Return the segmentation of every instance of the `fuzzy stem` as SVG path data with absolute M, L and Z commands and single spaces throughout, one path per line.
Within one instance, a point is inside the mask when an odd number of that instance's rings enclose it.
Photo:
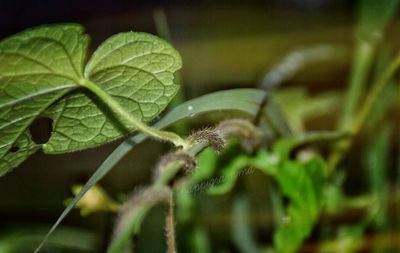
M 84 80 L 81 85 L 85 87 L 95 94 L 98 98 L 108 106 L 126 128 L 130 129 L 133 127 L 146 134 L 157 139 L 162 140 L 168 141 L 172 143 L 176 146 L 184 148 L 185 150 L 188 146 L 187 142 L 175 133 L 165 131 L 161 131 L 148 126 L 139 120 L 134 117 L 128 112 L 116 101 L 107 93 L 101 88 L 92 82 L 88 80 Z
M 174 195 L 172 190 L 171 192 L 168 203 L 168 212 L 166 216 L 166 224 L 167 248 L 167 253 L 176 253 L 177 251 L 176 247 L 175 232 L 175 227 L 174 208 Z

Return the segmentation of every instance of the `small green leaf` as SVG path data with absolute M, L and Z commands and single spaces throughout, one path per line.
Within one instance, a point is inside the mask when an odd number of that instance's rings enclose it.
M 239 155 L 232 159 L 226 166 L 221 169 L 221 184 L 213 185 L 206 191 L 210 194 L 220 195 L 225 194 L 232 190 L 238 178 L 242 175 L 246 175 L 249 171 L 249 169 L 258 169 L 268 175 L 273 176 L 277 173 L 277 166 L 279 163 L 279 157 L 274 154 L 261 149 L 257 153 L 255 156 L 251 156 L 244 154 Z
M 240 176 L 240 171 L 246 167 L 249 163 L 250 158 L 246 155 L 237 155 L 228 165 L 221 169 L 222 174 L 218 179 L 219 182 L 220 180 L 220 184 L 214 185 L 216 184 L 212 184 L 210 188 L 207 191 L 207 193 L 212 194 L 224 194 L 230 191 L 234 186 L 238 177 Z
M 315 158 L 304 163 L 286 160 L 281 165 L 276 176 L 279 186 L 282 192 L 289 200 L 289 204 L 286 210 L 286 216 L 283 218 L 274 235 L 274 240 L 277 251 L 284 253 L 292 253 L 296 252 L 303 242 L 310 234 L 319 216 L 323 202 L 323 191 L 325 183 L 324 172 L 325 174 L 325 166 L 321 159 Z

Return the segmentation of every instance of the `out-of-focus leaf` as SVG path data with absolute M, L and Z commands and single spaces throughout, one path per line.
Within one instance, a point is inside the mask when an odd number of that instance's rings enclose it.
M 396 13 L 399 1 L 397 0 L 388 0 L 383 4 L 378 1 L 370 0 L 358 0 L 358 14 L 355 37 L 357 38 L 352 63 L 352 67 L 349 79 L 349 84 L 347 89 L 343 106 L 343 112 L 339 120 L 339 125 L 340 129 L 347 129 L 353 120 L 354 115 L 362 101 L 361 100 L 365 93 L 368 77 L 371 71 L 373 64 L 374 56 L 376 52 L 376 48 L 383 37 L 385 27 Z
M 365 227 L 362 223 L 361 225 L 349 226 L 343 226 L 339 227 L 337 236 L 334 241 L 325 242 L 320 246 L 319 252 L 324 253 L 336 252 L 347 253 L 353 253 L 358 252 L 361 248 L 363 241 L 363 234 Z
M 191 236 L 190 240 L 191 250 L 190 252 L 197 253 L 210 253 L 211 251 L 211 247 L 207 233 L 205 229 L 198 225 L 196 226 L 195 226 L 191 232 Z
M 77 203 L 76 208 L 79 208 L 82 216 L 86 216 L 90 214 L 95 212 L 108 211 L 118 211 L 120 207 L 120 204 L 113 200 L 107 193 L 103 188 L 98 185 L 96 185 L 91 188 L 83 198 Z M 74 195 L 78 194 L 81 190 L 83 186 L 81 185 L 75 185 L 71 188 Z M 71 197 L 64 202 L 67 206 L 71 201 Z
M 313 96 L 309 95 L 307 91 L 304 87 L 295 87 L 291 88 L 288 88 L 281 90 L 274 91 L 273 97 L 280 106 L 285 117 L 289 123 L 292 129 L 301 133 L 304 129 L 304 121 L 310 118 L 320 116 L 328 113 L 333 112 L 339 108 L 341 101 L 341 94 L 337 92 L 326 92 Z
M 387 215 L 388 201 L 389 192 L 388 167 L 389 155 L 391 139 L 392 127 L 386 125 L 376 135 L 372 137 L 370 144 L 366 146 L 364 165 L 366 169 L 371 193 L 374 195 L 376 195 L 379 200 L 379 211 L 374 220 L 374 225 L 378 227 L 378 228 L 382 228 L 386 225 L 388 225 Z
M 175 202 L 178 208 L 176 212 L 179 219 L 183 223 L 189 220 L 193 214 L 193 210 L 195 203 L 193 196 L 200 193 L 196 191 L 202 191 L 197 186 L 200 182 L 209 178 L 213 175 L 217 167 L 218 155 L 212 148 L 205 148 L 197 157 L 197 165 L 196 169 L 192 172 L 187 172 L 193 174 L 188 177 L 188 180 L 182 185 L 175 187 Z
M 272 67 L 264 76 L 260 86 L 263 90 L 274 88 L 279 85 L 293 77 L 300 69 L 310 63 L 314 62 L 325 61 L 339 56 L 344 54 L 343 49 L 330 45 L 325 45 L 321 44 L 293 51 L 288 54 L 277 64 Z
M 235 158 L 232 162 L 222 169 L 222 179 L 220 184 L 211 186 L 207 193 L 216 194 L 224 194 L 230 191 L 233 187 L 237 179 L 246 168 L 250 167 L 259 169 L 276 180 L 283 195 L 288 198 L 289 203 L 274 235 L 275 246 L 278 252 L 287 253 L 291 253 L 296 252 L 303 242 L 310 234 L 319 216 L 323 202 L 323 197 L 325 186 L 325 165 L 321 158 L 315 156 L 304 162 L 288 159 L 285 154 L 273 153 L 269 153 L 261 150 L 253 157 L 242 155 Z
M 284 196 L 288 198 L 289 202 L 286 213 L 274 234 L 274 241 L 277 252 L 284 253 L 292 253 L 296 252 L 302 244 L 303 240 L 307 238 L 311 233 L 314 226 L 318 219 L 323 202 L 323 190 L 325 183 L 324 175 L 325 171 L 323 160 L 316 158 L 303 163 L 288 160 L 283 162 L 279 168 L 276 178 Z
M 192 185 L 208 178 L 213 175 L 216 169 L 218 158 L 218 154 L 211 148 L 207 148 L 201 152 L 197 157 L 197 167 L 190 178 L 190 181 Z
M 345 175 L 343 171 L 338 171 L 334 174 L 329 177 L 331 177 L 330 181 L 326 186 L 324 191 L 325 201 L 325 208 L 326 212 L 331 213 L 333 213 L 338 212 L 341 207 L 341 202 L 342 204 L 345 200 L 345 196 L 343 190 L 343 185 L 345 177 Z
M 251 217 L 250 212 L 250 204 L 248 200 L 243 196 L 239 196 L 234 199 L 233 205 L 232 220 L 231 222 L 232 226 L 232 230 L 233 242 L 235 243 L 236 247 L 240 252 L 245 253 L 260 253 L 262 252 L 259 248 L 254 238 L 253 231 L 249 223 L 250 223 L 249 218 Z
M 276 172 L 279 159 L 276 155 L 268 153 L 264 150 L 260 150 L 254 157 L 249 155 L 243 154 L 238 155 L 231 160 L 229 164 L 222 168 L 221 169 L 220 183 L 211 185 L 207 192 L 207 193 L 212 194 L 219 195 L 228 193 L 234 186 L 237 180 L 240 176 L 244 176 L 248 174 L 252 169 L 258 169 L 262 171 L 268 175 L 274 175 Z
M 319 131 L 301 134 L 291 137 L 283 138 L 277 141 L 274 145 L 274 151 L 280 155 L 282 159 L 288 159 L 291 153 L 294 149 L 303 145 L 310 144 L 327 143 L 337 141 L 348 136 L 344 133 L 332 131 Z
M 96 235 L 92 232 L 76 228 L 60 227 L 49 239 L 45 248 L 46 252 L 72 252 L 76 253 L 80 252 L 84 253 L 97 252 L 98 239 Z M 11 253 L 32 252 L 48 230 L 48 228 L 43 226 L 25 224 L 24 227 L 17 227 L 9 229 L 0 233 L 0 253 Z
M 132 245 L 131 240 L 132 235 L 136 235 L 140 231 L 140 227 L 143 220 L 152 207 L 160 203 L 166 203 L 171 193 L 168 188 L 152 187 L 143 190 L 137 193 L 129 200 L 125 204 L 122 210 L 119 218 L 116 224 L 114 233 L 110 244 L 107 250 L 108 253 L 116 253 L 127 252 Z
M 375 41 L 380 40 L 385 27 L 396 13 L 398 7 L 399 1 L 397 0 L 386 0 L 383 5 L 381 2 L 373 0 L 358 0 L 358 21 L 357 25 L 356 34 L 358 36 L 363 40 L 370 41 Z
M 238 155 L 225 167 L 220 170 L 222 174 L 218 181 L 222 183 L 215 185 L 211 185 L 211 186 L 207 191 L 207 193 L 212 194 L 224 194 L 230 191 L 233 187 L 238 177 L 240 176 L 240 172 L 249 164 L 249 157 L 246 155 Z

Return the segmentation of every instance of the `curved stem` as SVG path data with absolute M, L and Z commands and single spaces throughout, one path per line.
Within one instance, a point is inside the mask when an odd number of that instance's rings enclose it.
M 172 143 L 176 146 L 184 149 L 188 149 L 188 144 L 186 141 L 176 134 L 171 132 L 163 131 L 147 126 L 147 125 L 134 117 L 127 111 L 112 97 L 101 88 L 89 80 L 85 80 L 80 84 L 85 87 L 95 94 L 99 98 L 108 106 L 121 122 L 124 126 L 130 129 L 133 127 L 146 134 L 157 139 L 162 140 L 168 141 Z

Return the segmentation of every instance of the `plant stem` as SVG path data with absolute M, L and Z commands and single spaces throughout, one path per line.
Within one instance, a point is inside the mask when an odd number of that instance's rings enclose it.
M 339 128 L 340 130 L 344 130 L 351 122 L 357 107 L 360 103 L 360 99 L 364 93 L 365 87 L 367 82 L 368 74 L 370 71 L 375 50 L 376 46 L 375 44 L 368 41 L 361 40 L 359 39 L 356 47 L 353 62 L 353 67 L 346 96 L 343 113 L 341 116 Z
M 175 253 L 177 252 L 176 247 L 175 232 L 175 228 L 174 209 L 174 194 L 172 190 L 171 192 L 168 203 L 168 213 L 166 217 L 166 221 L 167 245 L 167 253 Z
M 349 132 L 353 137 L 338 144 L 338 145 L 334 151 L 330 156 L 328 160 L 328 172 L 329 174 L 333 172 L 339 162 L 340 162 L 352 143 L 354 136 L 359 133 L 366 120 L 368 115 L 385 86 L 393 76 L 396 72 L 400 66 L 400 53 L 390 64 L 382 74 L 378 80 L 373 84 L 372 88 L 367 95 L 364 103 L 349 128 Z
M 394 60 L 390 64 L 375 83 L 372 87 L 371 91 L 369 92 L 363 105 L 361 109 L 357 115 L 350 129 L 351 133 L 354 134 L 358 133 L 365 121 L 368 115 L 385 86 L 390 80 L 396 72 L 400 66 L 400 54 L 398 54 Z
M 146 134 L 157 139 L 162 140 L 168 141 L 172 143 L 177 147 L 181 147 L 184 149 L 188 149 L 188 144 L 186 141 L 176 134 L 171 132 L 163 131 L 147 126 L 147 125 L 134 117 L 127 111 L 111 96 L 107 93 L 100 87 L 95 84 L 89 80 L 85 80 L 80 84 L 85 87 L 95 94 L 98 98 L 108 106 L 121 122 L 123 125 L 129 129 L 132 129 L 133 127 Z

